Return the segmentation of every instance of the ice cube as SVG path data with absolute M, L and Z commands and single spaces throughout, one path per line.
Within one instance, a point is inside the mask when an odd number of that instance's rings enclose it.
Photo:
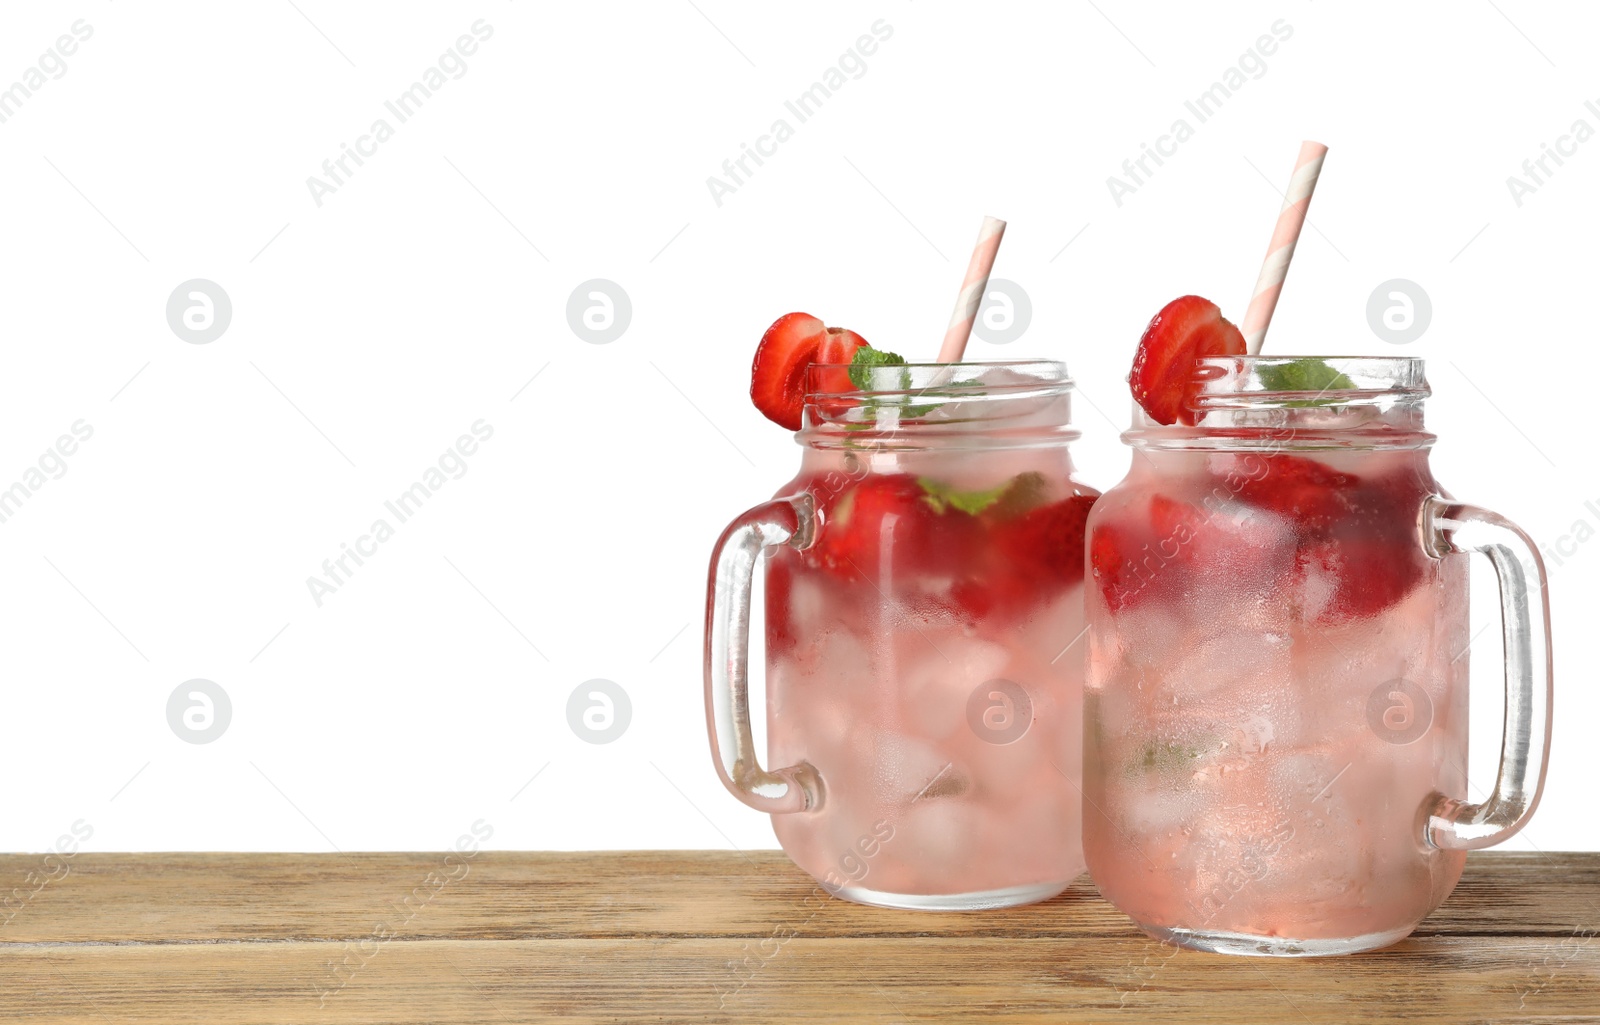
M 1200 701 L 1227 715 L 1231 723 L 1239 723 L 1250 715 L 1273 706 L 1280 698 L 1290 678 L 1292 646 L 1288 632 L 1242 630 L 1229 623 L 1225 629 L 1205 634 L 1188 631 L 1163 664 L 1153 668 L 1162 687 L 1171 693 L 1174 703 L 1185 709 Z
M 1367 823 L 1375 809 L 1365 807 L 1370 798 L 1382 796 L 1386 789 L 1381 780 L 1369 779 L 1358 754 L 1345 747 L 1324 746 L 1279 752 L 1270 764 L 1280 821 L 1274 826 L 1276 839 L 1270 869 L 1283 875 L 1282 882 L 1310 900 L 1339 897 L 1361 882 L 1373 853 Z
M 1188 788 L 1163 785 L 1156 774 L 1131 780 L 1123 787 L 1121 795 L 1111 799 L 1111 804 L 1122 810 L 1120 827 L 1128 835 L 1136 838 L 1149 836 L 1160 837 L 1181 831 L 1196 815 L 1198 807 L 1194 794 Z M 1088 815 L 1099 815 L 1095 810 L 1085 809 Z
M 917 863 L 926 879 L 947 883 L 952 873 L 959 873 L 967 867 L 982 839 L 975 827 L 981 818 L 978 807 L 970 802 L 942 799 L 919 801 L 904 808 L 893 822 L 895 832 L 890 844 L 896 852 Z
M 939 788 L 941 781 L 951 774 L 964 779 L 965 775 L 946 748 L 926 740 L 910 736 L 900 730 L 868 730 L 868 738 L 873 761 L 872 791 L 885 805 L 908 806 L 922 794 Z
M 932 403 L 943 397 L 965 393 L 973 396 L 972 401 L 944 401 L 927 412 L 926 419 L 930 421 L 1004 420 L 1007 426 L 1046 426 L 1066 422 L 1069 417 L 1069 395 L 1041 393 L 1052 386 L 1035 375 L 1021 373 L 1006 367 L 993 367 L 983 372 L 976 381 L 945 387 L 931 387 L 927 394 L 912 401 L 922 404 Z
M 989 681 L 1004 677 L 1012 656 L 1007 647 L 974 637 L 965 637 L 946 629 L 924 644 L 913 638 L 906 646 L 907 658 L 902 662 L 898 673 L 904 720 L 915 732 L 930 739 L 944 737 L 968 729 L 967 704 L 974 690 Z

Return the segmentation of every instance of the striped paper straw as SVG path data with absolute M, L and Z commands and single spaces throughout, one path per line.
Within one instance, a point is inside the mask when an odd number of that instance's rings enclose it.
M 987 286 L 998 248 L 1006 226 L 1006 221 L 986 216 L 964 278 L 955 308 L 938 355 L 938 363 L 955 363 L 962 359 L 977 313 Z
M 1314 141 L 1305 141 L 1302 145 L 1252 298 L 1241 327 L 1250 355 L 1259 354 L 1286 276 L 1328 148 Z

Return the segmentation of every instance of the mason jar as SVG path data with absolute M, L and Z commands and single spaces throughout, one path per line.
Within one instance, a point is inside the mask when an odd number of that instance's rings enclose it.
M 1233 953 L 1298 955 L 1343 953 L 1385 946 L 1405 936 L 1449 895 L 1461 875 L 1465 851 L 1498 843 L 1519 830 L 1536 806 L 1547 762 L 1551 691 L 1548 609 L 1540 554 L 1521 530 L 1490 511 L 1455 501 L 1433 478 L 1422 408 L 1429 392 L 1421 359 L 1215 357 L 1199 361 L 1195 426 L 1162 426 L 1138 412 L 1124 439 L 1134 452 L 1129 474 L 1099 500 L 1089 523 L 1088 651 L 1085 738 L 1088 867 L 1102 894 L 1151 935 L 1189 947 Z M 1506 738 L 1496 788 L 1481 804 L 1467 801 L 1469 552 L 1484 552 L 1497 571 L 1505 635 Z
M 1071 457 L 1070 380 L 1059 362 L 1019 361 L 882 367 L 868 371 L 821 365 L 810 367 L 798 474 L 773 499 L 735 519 L 714 547 L 708 596 L 705 696 L 715 768 L 734 797 L 770 815 L 777 838 L 792 860 L 837 896 L 868 904 L 917 909 L 974 909 L 1027 903 L 1061 892 L 1082 870 L 1080 806 L 1084 527 L 1097 492 L 1076 480 Z M 752 735 L 747 669 L 752 571 L 765 564 L 767 762 L 762 769 Z

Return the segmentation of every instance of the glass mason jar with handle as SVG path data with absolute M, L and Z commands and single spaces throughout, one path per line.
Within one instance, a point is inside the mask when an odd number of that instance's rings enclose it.
M 1101 893 L 1153 936 L 1198 949 L 1245 954 L 1307 955 L 1343 953 L 1385 946 L 1404 937 L 1451 893 L 1467 851 L 1496 844 L 1520 830 L 1537 805 L 1547 762 L 1552 693 L 1548 606 L 1538 550 L 1521 530 L 1490 511 L 1455 501 L 1433 480 L 1422 409 L 1428 388 L 1418 359 L 1216 357 L 1200 360 L 1194 427 L 1155 425 L 1138 410 L 1124 439 L 1135 451 L 1129 475 L 1100 500 L 1091 518 L 1085 734 L 1086 855 Z M 1482 802 L 1468 802 L 1468 558 L 1484 553 L 1498 574 L 1505 642 L 1505 732 L 1498 781 Z
M 705 699 L 713 758 L 725 785 L 741 802 L 770 813 L 779 842 L 794 861 L 836 895 L 868 904 L 920 909 L 973 909 L 1027 903 L 1062 891 L 1083 869 L 1080 826 L 1083 530 L 1096 492 L 1073 479 L 1069 380 L 1058 362 L 1022 361 L 855 368 L 814 365 L 809 372 L 800 472 L 775 498 L 734 520 L 712 553 L 705 644 Z M 752 573 L 759 561 L 765 564 L 767 767 L 754 748 L 747 674 Z

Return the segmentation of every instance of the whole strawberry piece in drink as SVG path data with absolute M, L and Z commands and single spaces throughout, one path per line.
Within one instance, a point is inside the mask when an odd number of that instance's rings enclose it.
M 791 650 L 797 645 L 799 638 L 795 625 L 791 598 L 794 572 L 792 562 L 796 553 L 781 549 L 766 561 L 766 644 L 769 655 L 780 655 Z
M 751 396 L 754 404 L 768 418 L 790 430 L 801 429 L 807 382 L 807 369 L 814 363 L 849 365 L 856 351 L 867 344 L 861 336 L 847 329 L 826 327 L 820 319 L 805 313 L 796 312 L 783 315 L 767 329 L 758 345 L 752 366 Z M 848 391 L 852 387 L 847 371 L 842 368 L 829 373 L 838 375 L 820 382 L 827 391 Z
M 1199 296 L 1187 295 L 1169 302 L 1150 322 L 1143 335 L 1128 379 L 1134 398 L 1157 423 L 1194 425 L 1194 401 L 1198 386 L 1194 373 L 1196 360 L 1208 356 L 1243 355 L 1247 352 L 1245 340 L 1237 327 L 1223 317 L 1217 305 Z
M 977 526 L 973 516 L 956 509 L 937 510 L 917 478 L 907 474 L 871 474 L 823 504 L 817 541 L 806 553 L 807 561 L 847 579 L 879 582 L 888 577 L 903 578 L 912 575 L 935 576 L 964 564 Z
M 1250 514 L 1248 506 L 1233 501 L 1201 506 L 1158 492 L 1141 506 L 1121 507 L 1095 524 L 1090 542 L 1090 572 L 1112 612 L 1134 607 L 1153 597 L 1200 611 L 1221 594 L 1272 593 L 1280 584 L 1291 550 L 1284 550 L 1281 558 L 1275 558 L 1281 531 Z
M 1193 565 L 1199 561 L 1201 551 L 1206 545 L 1209 519 L 1204 509 L 1161 493 L 1151 495 L 1149 507 L 1150 522 L 1156 539 L 1155 552 L 1164 563 L 1175 562 L 1184 565 Z
M 1318 602 L 1313 616 L 1320 625 L 1333 626 L 1377 615 L 1401 601 L 1423 579 L 1426 556 L 1418 547 L 1399 546 L 1387 541 L 1364 538 L 1340 540 L 1329 539 L 1302 546 L 1296 553 L 1297 567 L 1303 586 Z
M 1352 513 L 1359 479 L 1354 475 L 1339 471 L 1316 459 L 1278 453 L 1242 457 L 1237 495 L 1241 500 L 1279 515 L 1291 523 L 1301 536 L 1323 534 L 1337 522 Z
M 1012 501 L 1001 500 L 977 517 L 985 529 L 991 556 L 984 568 L 959 587 L 957 597 L 967 612 L 979 616 L 995 608 L 1013 612 L 1028 610 L 1083 579 L 1085 568 L 1086 520 L 1099 493 L 1072 494 L 1054 501 L 1035 502 L 1026 494 L 1031 488 L 1030 477 L 1043 485 L 1039 474 L 1022 474 L 1007 492 Z
M 1407 468 L 1362 479 L 1343 473 L 1348 482 L 1337 489 L 1341 510 L 1324 525 L 1300 533 L 1294 572 L 1297 587 L 1315 620 L 1323 625 L 1337 625 L 1379 614 L 1405 598 L 1425 577 L 1429 560 L 1422 547 L 1418 526 L 1423 503 L 1435 488 L 1431 478 Z
M 1146 500 L 1102 508 L 1090 533 L 1088 544 L 1088 572 L 1112 612 L 1133 608 L 1158 595 L 1170 598 L 1181 593 L 1181 584 L 1191 576 L 1189 564 L 1196 556 L 1197 535 L 1206 528 L 1204 510 L 1157 493 Z
M 1151 496 L 1148 508 L 1150 539 L 1148 548 L 1141 551 L 1142 595 L 1160 594 L 1168 601 L 1178 596 L 1209 592 L 1206 581 L 1216 584 L 1221 573 L 1237 579 L 1240 572 L 1251 569 L 1250 551 L 1243 550 L 1230 517 L 1208 513 L 1205 508 L 1160 493 Z
M 1035 582 L 1047 588 L 1061 588 L 1081 580 L 1085 571 L 1085 529 L 1088 516 L 1098 494 L 1079 494 L 1033 508 L 994 526 L 995 543 L 1005 558 Z
M 1335 536 L 1377 536 L 1409 550 L 1421 545 L 1419 527 L 1423 503 L 1438 489 L 1430 474 L 1418 472 L 1415 466 L 1406 466 L 1392 472 L 1362 478 L 1350 493 L 1351 515 L 1336 523 Z
M 1125 523 L 1109 518 L 1096 525 L 1089 543 L 1089 571 L 1110 610 L 1116 613 L 1136 604 L 1147 592 L 1150 577 L 1141 568 L 1141 559 L 1145 556 L 1147 541 Z

